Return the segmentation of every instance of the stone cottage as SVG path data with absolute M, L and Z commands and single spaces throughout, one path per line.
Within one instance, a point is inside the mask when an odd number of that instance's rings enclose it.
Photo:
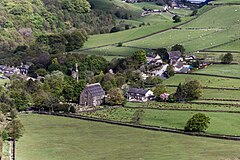
M 82 92 L 79 99 L 79 105 L 84 106 L 98 106 L 102 104 L 103 102 L 103 100 L 105 96 L 105 92 L 100 84 L 101 83 L 94 83 L 96 84 L 91 84 L 86 86 L 85 88 Z

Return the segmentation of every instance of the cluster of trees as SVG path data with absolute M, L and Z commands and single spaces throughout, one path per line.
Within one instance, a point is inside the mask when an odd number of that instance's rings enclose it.
M 89 34 L 108 33 L 115 24 L 113 14 L 105 11 L 94 9 L 91 10 L 91 6 L 87 0 L 37 0 L 29 2 L 28 0 L 22 0 L 13 2 L 8 0 L 2 0 L 0 3 L 0 7 L 2 8 L 0 12 L 0 28 L 4 28 L 1 31 L 0 37 L 2 44 L 0 48 L 2 52 L 6 53 L 13 50 L 20 45 L 26 45 L 35 41 L 36 38 L 43 34 L 48 33 L 54 34 L 59 33 L 64 34 L 70 32 L 74 29 L 83 29 Z
M 85 42 L 88 38 L 87 32 L 85 30 L 81 29 L 74 29 L 76 30 L 69 31 L 63 34 L 58 34 L 42 35 L 38 37 L 37 37 L 35 46 L 36 45 L 40 46 L 46 48 L 47 48 L 50 54 L 55 54 L 67 52 L 75 50 L 81 48 Z
M 183 101 L 199 99 L 201 97 L 202 93 L 202 86 L 200 82 L 196 80 L 191 80 L 187 81 L 183 84 L 180 83 L 177 88 L 175 94 L 174 93 L 173 98 L 177 101 Z

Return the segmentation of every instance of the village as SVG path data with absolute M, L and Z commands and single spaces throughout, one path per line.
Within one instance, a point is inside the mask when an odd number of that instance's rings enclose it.
M 140 66 L 140 68 L 133 72 L 139 73 L 141 80 L 145 81 L 149 78 L 157 77 L 163 81 L 168 78 L 169 78 L 175 74 L 186 74 L 191 72 L 197 69 L 205 68 L 209 63 L 205 62 L 204 59 L 198 59 L 193 55 L 189 56 L 185 56 L 179 50 L 173 51 L 166 51 L 150 50 L 146 52 L 145 56 L 146 62 Z M 77 106 L 77 110 L 82 111 L 93 109 L 98 106 L 105 105 L 105 100 L 107 96 L 107 91 L 104 90 L 100 83 L 88 83 L 84 89 L 80 94 Z M 154 94 L 153 90 L 156 86 L 152 85 L 141 88 L 137 87 L 137 88 L 127 84 L 124 84 L 120 87 L 123 92 L 123 95 L 127 101 L 132 102 L 141 102 L 154 101 L 160 98 L 161 101 L 167 102 L 170 94 L 165 92 L 160 94 L 158 98 Z M 12 66 L 8 66 L 2 65 L 0 67 L 1 79 L 10 79 L 13 75 L 17 75 L 28 81 L 30 80 L 35 81 L 45 81 L 43 76 L 36 75 L 36 77 L 32 77 L 28 76 L 28 72 L 30 67 L 29 65 L 24 65 L 22 62 L 21 65 L 16 67 Z M 69 68 L 70 76 L 78 82 L 79 76 L 78 65 L 77 62 L 74 68 Z M 111 68 L 108 74 L 115 74 Z
M 148 70 L 142 70 L 140 74 L 142 79 L 145 80 L 149 77 L 159 77 L 164 80 L 170 77 L 168 71 L 170 67 L 174 73 L 170 73 L 172 77 L 175 73 L 180 74 L 182 73 L 185 74 L 189 73 L 194 70 L 204 68 L 210 64 L 201 59 L 196 59 L 195 55 L 187 56 L 183 56 L 180 51 L 167 51 L 167 60 L 163 61 L 160 55 L 154 51 L 146 54 L 146 63 L 139 68 L 151 68 Z M 104 99 L 107 95 L 100 83 L 96 83 L 92 84 L 88 84 L 85 88 L 80 95 L 79 101 L 79 105 L 86 107 L 86 106 L 93 107 L 100 106 L 104 103 Z M 156 96 L 151 88 L 155 86 L 144 88 L 135 88 L 127 85 L 123 85 L 122 88 L 125 92 L 124 91 L 124 96 L 128 102 L 140 102 L 155 101 L 157 97 Z M 159 98 L 165 102 L 168 100 L 170 93 L 162 93 Z M 109 73 L 114 74 L 112 70 L 110 70 Z M 198 66 L 193 66 L 196 62 Z
M 165 160 L 169 159 L 186 160 L 212 160 L 239 159 L 240 135 L 240 73 L 240 37 L 240 0 L 33 0 L 1 0 L 0 5 L 0 139 L 0 160 L 110 160 Z

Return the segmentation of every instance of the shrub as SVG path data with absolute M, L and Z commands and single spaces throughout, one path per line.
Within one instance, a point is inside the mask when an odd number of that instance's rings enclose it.
M 233 55 L 230 53 L 225 54 L 222 58 L 221 61 L 223 64 L 230 64 L 233 60 Z
M 117 45 L 117 47 L 122 47 L 123 43 L 121 42 L 120 41 Z
M 185 131 L 196 132 L 201 132 L 207 129 L 208 128 L 208 124 L 210 124 L 210 118 L 205 115 L 201 113 L 199 113 L 195 114 L 192 118 L 191 117 L 188 121 L 185 127 Z
M 8 140 L 9 136 L 6 130 L 3 130 L 2 133 L 2 137 L 3 141 L 4 141 Z
M 175 23 L 181 22 L 181 17 L 177 15 L 173 16 L 172 20 L 173 19 Z

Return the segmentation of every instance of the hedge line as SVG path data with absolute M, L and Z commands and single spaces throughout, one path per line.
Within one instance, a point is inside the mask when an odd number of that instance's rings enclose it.
M 184 103 L 195 104 L 202 104 L 215 105 L 220 105 L 229 106 L 233 106 L 240 107 L 240 104 L 234 104 L 226 103 L 222 103 L 208 102 L 186 102 Z
M 215 87 L 211 87 L 205 86 L 201 88 L 206 89 L 220 90 L 240 90 L 240 88 L 227 88 L 221 87 L 223 88 Z M 178 85 L 165 85 L 168 87 L 178 87 Z
M 207 76 L 216 77 L 224 78 L 235 79 L 240 79 L 240 77 L 227 76 L 219 75 L 208 74 L 202 73 L 195 73 L 192 72 L 188 73 L 175 73 L 178 74 L 184 74 L 197 75 Z
M 235 113 L 240 114 L 240 111 L 233 111 L 217 110 L 210 110 L 196 109 L 180 108 L 161 108 L 145 107 L 126 107 L 124 108 L 135 109 L 139 109 L 154 110 L 159 110 L 174 111 L 190 111 L 205 112 L 214 112 L 219 113 L 217 112 L 226 113 Z

